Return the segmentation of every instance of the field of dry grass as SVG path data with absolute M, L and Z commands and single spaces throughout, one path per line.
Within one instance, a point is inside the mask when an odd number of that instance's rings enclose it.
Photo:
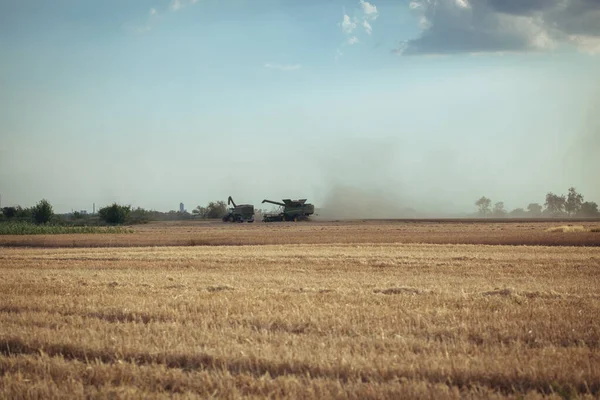
M 130 227 L 134 231 L 125 235 L 97 234 L 9 236 L 0 235 L 0 246 L 41 247 L 105 247 L 194 246 L 218 245 L 227 246 L 250 245 L 299 244 L 389 243 L 471 244 L 507 245 L 584 246 L 600 246 L 600 221 L 577 222 L 551 221 L 538 222 L 526 221 L 507 221 L 485 222 L 474 220 L 414 220 L 390 220 L 386 221 L 351 221 L 284 223 L 229 224 L 220 222 L 159 222 Z
M 318 225 L 229 226 L 210 228 L 215 232 L 233 233 L 241 243 L 252 238 L 259 246 L 214 246 L 98 248 L 0 248 L 0 397 L 14 398 L 123 397 L 184 397 L 405 398 L 598 398 L 600 391 L 600 247 L 487 246 L 483 245 L 384 243 L 410 234 L 393 236 L 400 224 L 322 224 Z M 470 238 L 486 234 L 484 228 L 474 224 L 471 228 L 442 226 L 441 230 L 469 231 Z M 547 233 L 548 225 L 533 226 L 537 234 L 580 237 L 581 232 Z M 193 230 L 186 233 L 163 233 L 185 237 L 200 235 L 200 227 L 178 226 L 175 231 Z M 289 233 L 301 244 L 281 246 L 276 239 Z M 333 235 L 340 244 L 311 244 L 313 236 L 319 239 Z M 427 228 L 435 239 L 435 227 L 419 227 L 415 235 L 425 237 Z M 158 236 L 165 225 L 143 227 Z

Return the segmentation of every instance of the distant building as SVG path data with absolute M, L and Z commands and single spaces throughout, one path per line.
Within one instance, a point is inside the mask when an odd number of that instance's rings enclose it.
M 184 204 L 182 203 L 180 203 L 180 212 L 183 213 L 185 212 Z

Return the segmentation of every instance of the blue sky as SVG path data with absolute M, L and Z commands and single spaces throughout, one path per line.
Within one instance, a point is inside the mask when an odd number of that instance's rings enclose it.
M 61 212 L 101 206 L 115 201 L 160 210 L 177 209 L 180 201 L 188 208 L 232 195 L 240 201 L 258 203 L 264 198 L 307 197 L 318 206 L 346 193 L 383 196 L 402 206 L 441 213 L 471 211 L 476 198 L 485 195 L 512 208 L 543 201 L 546 191 L 564 192 L 573 184 L 590 200 L 600 202 L 597 153 L 600 149 L 600 123 L 593 111 L 600 106 L 599 10 L 591 0 L 572 0 L 567 7 L 527 0 L 514 7 L 498 0 L 334 1 L 157 0 L 153 1 L 24 1 L 0 1 L 0 189 L 3 205 L 30 205 L 45 197 Z

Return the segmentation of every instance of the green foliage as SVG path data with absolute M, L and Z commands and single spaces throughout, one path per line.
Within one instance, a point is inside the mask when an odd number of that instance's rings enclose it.
M 17 216 L 17 208 L 15 207 L 3 207 L 2 210 L 2 212 L 5 218 L 7 219 L 11 219 Z
M 153 212 L 144 209 L 140 207 L 138 207 L 134 209 L 129 213 L 128 222 L 132 224 L 141 224 L 149 222 L 152 218 Z
M 584 202 L 581 206 L 576 215 L 576 216 L 581 217 L 586 217 L 584 218 L 591 217 L 600 217 L 600 213 L 598 209 L 598 204 L 594 202 Z
M 197 217 L 201 218 L 205 218 L 207 213 L 207 211 L 206 207 L 198 206 L 196 208 L 192 210 L 192 214 Z
M 507 215 L 512 218 L 522 218 L 527 217 L 527 212 L 522 208 L 518 208 L 513 210 Z
M 50 203 L 47 200 L 43 199 L 37 203 L 32 209 L 32 216 L 35 223 L 40 224 L 44 224 L 48 223 L 54 214 L 53 209 Z
M 548 215 L 556 217 L 564 214 L 565 210 L 566 199 L 564 195 L 560 196 L 550 192 L 546 196 L 546 200 L 545 204 L 546 208 L 545 211 Z
M 0 235 L 27 235 L 50 234 L 94 234 L 98 233 L 117 234 L 130 233 L 133 231 L 120 227 L 109 227 L 87 226 L 66 226 L 46 224 L 35 224 L 24 222 L 8 222 L 0 224 Z
M 502 202 L 497 202 L 496 204 L 495 202 L 494 208 L 492 214 L 493 217 L 497 218 L 501 218 L 505 217 L 507 213 L 504 207 L 504 203 Z
M 15 207 L 17 211 L 16 216 L 16 218 L 23 221 L 32 219 L 32 208 L 24 208 L 20 206 Z
M 480 199 L 475 202 L 475 204 L 479 209 L 479 214 L 485 217 L 491 212 L 491 201 L 490 199 L 485 197 L 481 197 Z
M 578 193 L 574 187 L 569 188 L 569 189 L 565 204 L 565 211 L 571 216 L 575 216 L 580 210 L 582 206 L 583 202 L 583 196 L 579 193 Z
M 218 201 L 214 202 L 210 201 L 207 207 L 197 206 L 192 212 L 192 214 L 200 218 L 207 219 L 220 219 L 228 213 L 226 203 L 223 201 Z
M 103 221 L 109 224 L 124 224 L 131 211 L 131 206 L 126 206 L 120 205 L 114 202 L 111 206 L 107 206 L 102 208 L 98 211 L 99 218 Z
M 5 220 L 16 220 L 27 221 L 31 220 L 32 216 L 32 209 L 28 208 L 22 208 L 20 205 L 15 207 L 2 207 L 2 213 Z
M 541 217 L 542 215 L 543 208 L 540 204 L 536 203 L 530 203 L 527 208 L 530 217 L 537 218 Z

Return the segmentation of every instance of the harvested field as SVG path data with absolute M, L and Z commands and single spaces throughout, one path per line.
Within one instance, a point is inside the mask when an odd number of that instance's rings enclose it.
M 9 398 L 130 397 L 158 398 L 175 397 L 414 398 L 597 398 L 600 394 L 600 248 L 594 247 L 384 243 L 411 235 L 385 236 L 404 226 L 395 223 L 349 224 L 296 224 L 212 227 L 215 240 L 226 240 L 228 234 L 238 235 L 226 246 L 94 248 L 0 248 L 0 393 Z M 176 241 L 199 232 L 167 232 L 171 227 L 144 226 L 143 235 L 167 236 Z M 482 226 L 474 224 L 469 227 L 439 226 L 442 231 L 464 232 L 472 238 L 485 234 Z M 321 227 L 341 244 L 311 244 L 311 234 L 319 237 Z M 545 232 L 549 225 L 510 228 L 507 232 L 527 232 L 527 227 L 553 238 L 563 234 Z M 286 232 L 302 244 L 284 246 L 276 243 Z M 232 246 L 236 241 L 275 242 L 275 244 Z M 431 226 L 418 228 L 416 234 L 425 239 Z M 113 240 L 129 240 L 131 235 L 121 235 Z M 579 238 L 582 233 L 570 232 L 568 238 Z M 176 231 L 201 228 L 178 226 Z
M 572 222 L 580 228 L 570 230 L 568 224 L 550 220 L 542 222 L 503 220 L 483 222 L 479 220 L 389 220 L 384 221 L 303 222 L 299 223 L 281 223 L 227 224 L 220 222 L 203 222 L 153 223 L 130 227 L 135 232 L 124 235 L 98 234 L 14 236 L 0 236 L 0 246 L 23 247 L 134 247 L 159 246 L 215 246 L 294 244 L 394 243 L 468 244 L 507 245 L 582 246 L 600 246 L 600 221 Z M 556 229 L 557 225 L 566 225 L 560 229 Z

